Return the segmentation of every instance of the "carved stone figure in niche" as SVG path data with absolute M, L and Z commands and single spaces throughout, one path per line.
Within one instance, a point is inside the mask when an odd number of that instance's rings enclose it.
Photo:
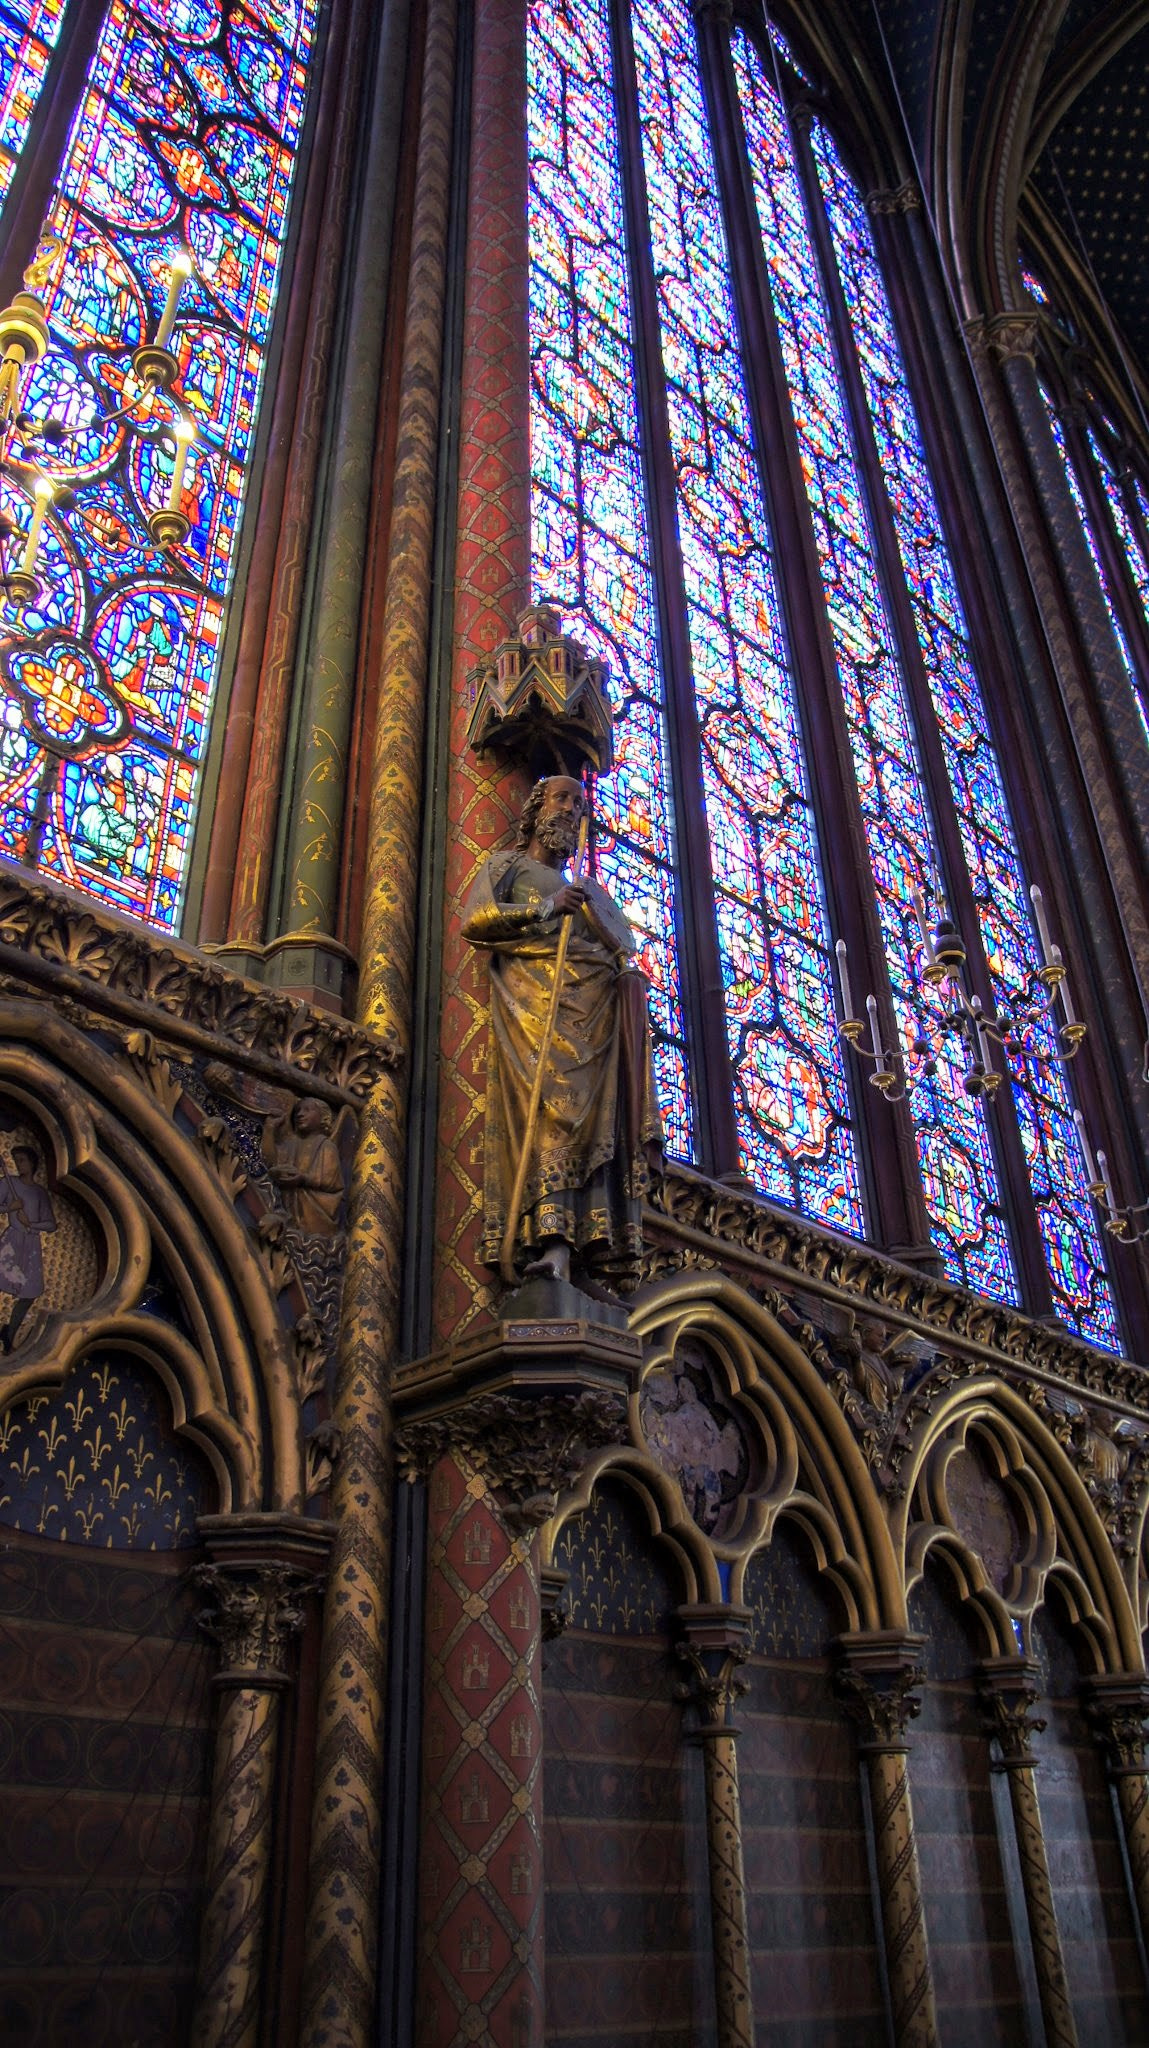
M 30 1309 L 44 1293 L 43 1235 L 57 1230 L 57 1219 L 49 1192 L 36 1178 L 41 1164 L 38 1153 L 29 1145 L 15 1144 L 12 1148 L 12 1170 L 0 1172 L 0 1209 L 5 1217 L 0 1237 L 0 1286 L 13 1297 L 13 1305 L 6 1324 L 0 1330 L 0 1352 L 10 1353 Z
M 68 1191 L 56 1185 L 52 1175 L 53 1148 L 42 1129 L 29 1118 L 22 1105 L 0 1099 L 0 1356 L 27 1350 L 43 1327 L 45 1312 L 75 1308 L 92 1298 L 100 1276 L 101 1258 L 90 1221 Z
M 700 1528 L 711 1534 L 716 1533 L 730 1506 L 750 1480 L 750 1459 L 747 1444 L 734 1414 L 715 1387 L 713 1373 L 700 1348 L 679 1346 L 673 1364 L 652 1371 L 644 1382 L 640 1398 L 641 1427 L 652 1457 L 680 1482 L 687 1507 Z
M 215 1096 L 260 1119 L 259 1152 L 280 1197 L 283 1212 L 294 1230 L 309 1238 L 332 1240 L 342 1229 L 355 1133 L 355 1116 L 347 1105 L 336 1111 L 318 1097 L 300 1097 L 222 1062 L 209 1062 L 203 1076 Z
M 296 1100 L 288 1112 L 269 1118 L 264 1129 L 262 1149 L 271 1177 L 281 1192 L 287 1213 L 300 1231 L 317 1236 L 332 1237 L 341 1227 L 345 1188 L 344 1165 L 333 1134 L 334 1120 L 330 1106 L 316 1097 Z
M 574 1259 L 578 1284 L 593 1292 L 637 1283 L 641 1250 L 641 1202 L 660 1159 L 661 1129 L 653 1088 L 645 979 L 634 966 L 635 942 L 626 918 L 603 886 L 591 877 L 568 882 L 564 872 L 577 846 L 587 804 L 579 782 L 558 775 L 537 782 L 524 807 L 514 848 L 495 853 L 484 865 L 464 910 L 464 936 L 491 956 L 491 1020 L 486 1111 L 485 1210 L 481 1257 L 508 1272 L 504 1246 L 521 1157 L 529 1153 L 512 1243 L 515 1265 L 529 1275 L 568 1281 Z M 547 1027 L 565 918 L 572 920 L 550 1044 Z M 544 1066 L 542 1095 L 532 1129 L 531 1096 L 541 1054 Z

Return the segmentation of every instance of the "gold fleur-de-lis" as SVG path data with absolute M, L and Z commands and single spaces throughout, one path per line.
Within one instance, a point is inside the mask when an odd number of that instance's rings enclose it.
M 47 1457 L 50 1461 L 59 1455 L 64 1435 L 58 1417 L 53 1415 L 50 1419 L 48 1430 L 41 1428 L 38 1433 L 45 1447 Z
M 88 1446 L 91 1464 L 94 1472 L 98 1472 L 103 1456 L 112 1455 L 112 1447 L 110 1442 L 104 1438 L 102 1424 L 97 1424 L 96 1430 Z
M 95 1385 L 99 1393 L 101 1404 L 106 1405 L 109 1399 L 111 1387 L 117 1383 L 116 1377 L 113 1372 L 111 1365 L 106 1360 L 99 1368 L 95 1375 Z
M 15 1409 L 9 1409 L 0 1419 L 0 1452 L 7 1453 L 11 1446 L 13 1436 L 18 1434 L 26 1417 L 21 1416 Z
M 128 1398 L 124 1395 L 121 1399 L 118 1408 L 111 1410 L 110 1420 L 116 1434 L 117 1440 L 122 1444 L 128 1428 L 135 1420 L 129 1408 Z
M 158 1473 L 151 1485 L 144 1488 L 144 1495 L 158 1511 L 163 1502 L 174 1498 L 172 1490 L 164 1484 L 162 1473 Z
M 54 1515 L 59 1515 L 59 1508 L 57 1503 L 48 1501 L 46 1491 L 41 1498 L 41 1505 L 35 1533 L 42 1535 L 46 1533 L 48 1520 Z
M 144 1438 L 141 1434 L 134 1447 L 127 1447 L 127 1454 L 133 1466 L 137 1479 L 141 1478 L 145 1466 L 153 1461 L 154 1454 L 147 1446 Z
M 82 1503 L 76 1503 L 74 1513 L 81 1529 L 85 1542 L 91 1542 L 95 1528 L 104 1519 L 103 1512 L 94 1505 L 86 1506 Z
M 87 1482 L 88 1474 L 77 1466 L 74 1453 L 69 1458 L 67 1467 L 58 1467 L 56 1475 L 63 1487 L 66 1498 L 70 1504 L 78 1488 Z
M 79 1434 L 86 1416 L 94 1412 L 93 1404 L 87 1400 L 82 1385 L 77 1388 L 74 1399 L 65 1401 L 64 1406 L 71 1419 L 74 1430 Z
M 41 1469 L 39 1462 L 32 1462 L 32 1448 L 30 1444 L 25 1444 L 19 1462 L 15 1467 L 15 1476 L 23 1485 L 26 1490 L 33 1475 L 39 1473 Z
M 101 1482 L 102 1487 L 108 1497 L 109 1505 L 115 1506 L 122 1494 L 130 1490 L 129 1481 L 121 1476 L 121 1468 L 118 1463 L 114 1468 L 111 1476 L 104 1476 Z

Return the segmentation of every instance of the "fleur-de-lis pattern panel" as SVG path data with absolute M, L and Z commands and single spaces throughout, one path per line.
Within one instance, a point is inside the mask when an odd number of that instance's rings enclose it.
M 35 1394 L 0 1415 L 0 1523 L 31 1535 L 103 1549 L 165 1551 L 195 1545 L 197 1515 L 214 1507 L 213 1490 L 204 1460 L 193 1448 L 175 1437 L 165 1390 L 134 1364 L 109 1356 L 79 1365 L 54 1391 Z
M 563 1602 L 570 1627 L 602 1635 L 645 1637 L 668 1633 L 673 1608 L 683 1597 L 664 1558 L 655 1550 L 649 1528 L 633 1494 L 626 1487 L 606 1483 L 597 1489 L 587 1510 L 565 1524 L 555 1549 L 555 1565 L 570 1574 Z
M 311 0 L 111 0 L 59 169 L 48 225 L 63 243 L 46 296 L 53 345 L 30 377 L 23 403 L 38 418 L 51 413 L 77 434 L 60 451 L 60 467 L 79 471 L 72 508 L 53 512 L 44 531 L 42 598 L 24 614 L 0 704 L 0 848 L 30 859 L 34 813 L 48 814 L 35 858 L 43 872 L 169 929 L 178 922 L 253 456 L 319 11 Z M 147 517 L 168 499 L 175 461 L 176 399 L 155 397 L 140 432 L 108 421 L 132 398 L 129 350 L 156 332 L 175 253 L 189 248 L 195 265 L 170 345 L 180 364 L 179 402 L 198 428 L 180 501 L 191 528 L 182 544 L 163 552 L 149 537 Z M 31 498 L 14 484 L 3 486 L 3 509 L 23 531 L 31 518 Z

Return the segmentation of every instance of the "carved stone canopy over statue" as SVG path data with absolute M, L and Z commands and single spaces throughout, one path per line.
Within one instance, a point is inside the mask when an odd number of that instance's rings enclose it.
M 481 1257 L 507 1271 L 504 1245 L 515 1209 L 515 1183 L 525 1152 L 526 1166 L 512 1244 L 516 1266 L 529 1274 L 567 1281 L 573 1261 L 579 1284 L 630 1287 L 637 1281 L 641 1251 L 641 1203 L 660 1155 L 661 1129 L 653 1088 L 645 979 L 632 963 L 636 944 L 626 919 L 605 888 L 591 878 L 568 881 L 564 872 L 578 842 L 587 804 L 580 783 L 558 775 L 537 782 L 523 810 L 515 848 L 496 853 L 484 864 L 464 910 L 464 936 L 491 956 L 491 1015 L 486 1116 L 485 1211 Z M 537 1113 L 532 1117 L 532 1091 L 542 1061 L 543 1078 Z M 558 966 L 561 970 L 552 1028 L 548 1029 Z M 570 919 L 564 962 L 561 936 Z

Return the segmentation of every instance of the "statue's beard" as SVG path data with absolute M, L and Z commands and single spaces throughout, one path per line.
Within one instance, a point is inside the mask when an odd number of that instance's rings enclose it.
M 553 818 L 546 821 L 540 821 L 536 828 L 536 836 L 539 842 L 547 851 L 569 857 L 576 848 L 578 834 L 577 825 L 561 818 Z

